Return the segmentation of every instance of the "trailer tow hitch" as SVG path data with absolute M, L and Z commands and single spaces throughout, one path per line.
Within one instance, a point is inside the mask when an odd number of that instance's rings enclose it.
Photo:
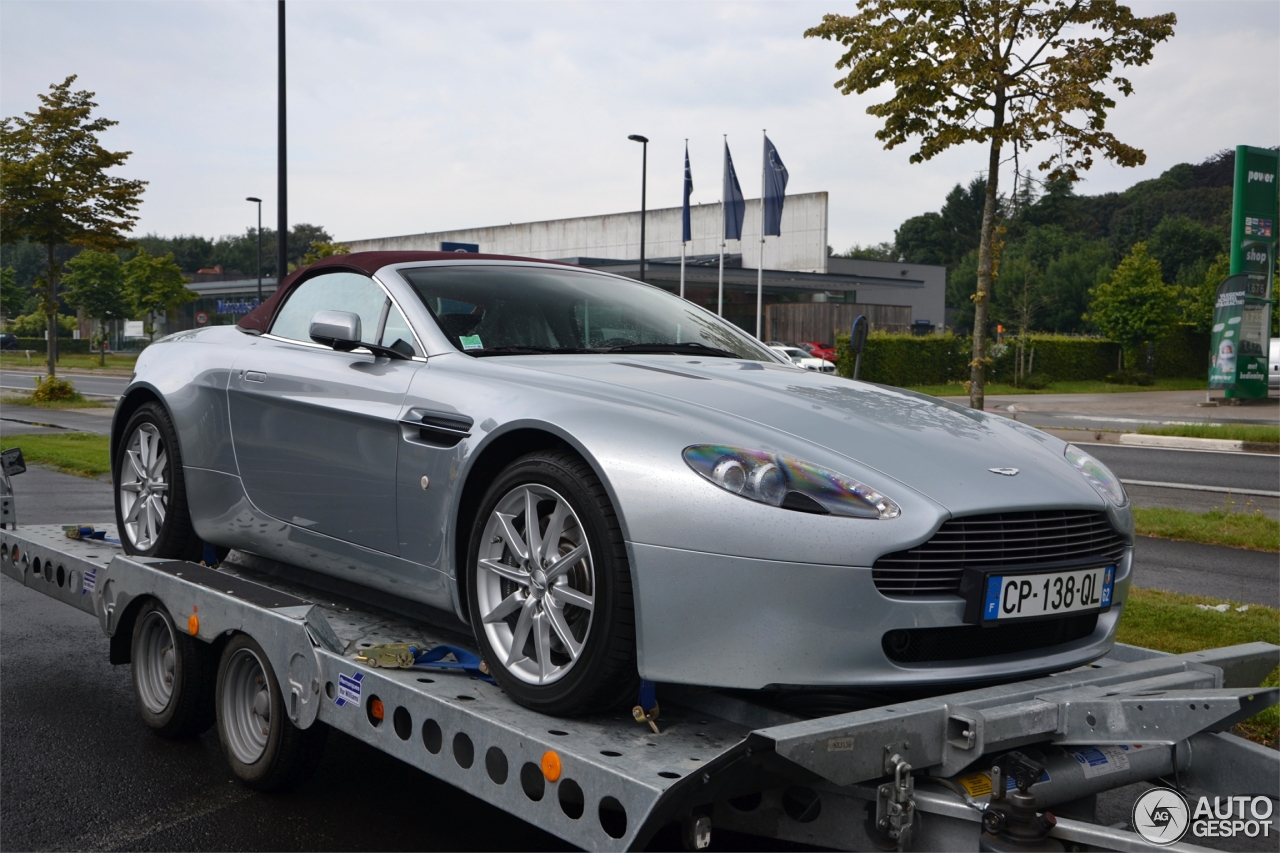
M 915 816 L 914 779 L 911 775 L 911 765 L 904 760 L 901 755 L 895 753 L 887 761 L 893 768 L 894 782 L 880 785 L 877 790 L 876 822 L 877 828 L 895 842 L 897 851 L 911 851 L 913 822 Z

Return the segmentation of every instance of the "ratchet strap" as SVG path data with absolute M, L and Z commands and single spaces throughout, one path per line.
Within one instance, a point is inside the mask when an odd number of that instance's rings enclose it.
M 496 683 L 489 673 L 488 667 L 479 656 L 463 648 L 441 644 L 423 652 L 414 646 L 409 647 L 414 654 L 413 669 L 431 669 L 462 670 L 491 684 Z M 452 656 L 454 660 L 444 660 L 448 656 Z

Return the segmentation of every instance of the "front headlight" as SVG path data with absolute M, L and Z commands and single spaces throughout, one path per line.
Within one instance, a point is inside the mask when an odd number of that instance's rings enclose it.
M 692 445 L 683 451 L 683 459 L 699 475 L 723 489 L 750 500 L 796 511 L 871 519 L 891 519 L 901 515 L 901 508 L 890 499 L 861 483 L 808 462 L 765 451 L 712 445 Z
M 1064 451 L 1066 459 L 1079 471 L 1100 495 L 1117 507 L 1124 506 L 1127 502 L 1127 496 L 1120 481 L 1102 462 L 1073 445 L 1068 445 Z

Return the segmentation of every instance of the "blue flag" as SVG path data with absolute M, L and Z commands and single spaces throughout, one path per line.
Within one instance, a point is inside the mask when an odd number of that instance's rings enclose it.
M 725 147 L 723 197 L 724 219 L 724 239 L 740 240 L 745 213 L 745 202 L 726 141 Z
M 781 236 L 781 221 L 786 187 L 789 175 L 776 150 L 766 135 L 764 141 L 764 185 L 763 189 L 764 219 L 763 235 Z
M 687 144 L 686 144 L 684 171 L 684 188 L 682 222 L 683 220 L 682 242 L 691 242 L 691 223 L 690 200 L 693 187 Z

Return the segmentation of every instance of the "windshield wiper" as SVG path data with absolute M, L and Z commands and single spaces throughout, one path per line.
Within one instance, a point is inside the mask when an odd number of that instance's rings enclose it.
M 549 347 L 526 345 L 507 345 L 501 346 L 489 347 L 477 350 L 464 350 L 464 353 L 476 357 L 534 354 L 550 354 L 581 353 L 587 350 L 565 347 Z
M 617 346 L 598 351 L 610 353 L 690 354 L 740 359 L 740 355 L 731 351 L 710 346 L 696 342 L 684 343 L 641 343 Z

